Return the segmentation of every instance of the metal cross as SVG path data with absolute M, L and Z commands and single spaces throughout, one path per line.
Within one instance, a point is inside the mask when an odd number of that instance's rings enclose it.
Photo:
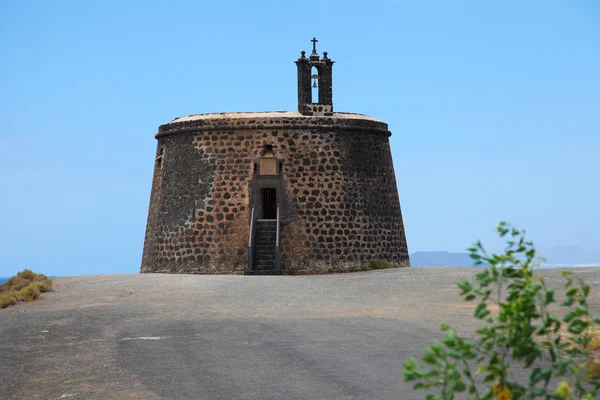
M 313 49 L 312 54 L 317 54 L 316 49 L 316 44 L 318 41 L 314 36 L 313 39 L 311 41 L 313 44 Z

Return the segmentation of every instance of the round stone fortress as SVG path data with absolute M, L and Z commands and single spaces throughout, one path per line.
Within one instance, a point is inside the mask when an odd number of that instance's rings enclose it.
M 200 114 L 176 119 L 160 127 L 157 136 L 158 144 L 142 261 L 141 272 L 216 274 L 220 273 L 277 274 L 284 272 L 294 274 L 357 271 L 372 257 L 403 265 L 409 265 L 409 259 L 388 137 L 390 133 L 387 124 L 365 115 L 333 112 L 331 76 L 333 61 L 317 54 L 314 38 L 311 57 L 301 56 L 296 62 L 298 69 L 298 112 L 275 112 Z M 313 98 L 313 88 L 318 85 L 318 97 Z

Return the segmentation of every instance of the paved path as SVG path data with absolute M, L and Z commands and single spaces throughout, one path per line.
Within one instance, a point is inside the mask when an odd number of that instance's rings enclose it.
M 56 291 L 48 295 L 46 300 L 0 310 L 0 399 L 131 399 L 423 399 L 424 392 L 413 392 L 403 380 L 401 364 L 412 355 L 420 355 L 432 339 L 440 336 L 438 329 L 440 322 L 447 322 L 468 334 L 476 328 L 472 316 L 472 306 L 459 299 L 455 281 L 473 276 L 475 269 L 431 267 L 320 276 L 215 276 L 146 274 L 140 275 L 110 275 L 56 279 Z M 576 271 L 592 285 L 592 309 L 600 315 L 600 269 L 582 269 Z M 559 271 L 542 271 L 550 285 L 560 287 L 563 281 Z

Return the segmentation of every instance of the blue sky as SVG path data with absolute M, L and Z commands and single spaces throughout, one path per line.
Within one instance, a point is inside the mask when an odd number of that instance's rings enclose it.
M 319 38 L 318 50 L 334 59 L 334 109 L 368 114 L 388 123 L 393 135 L 390 140 L 410 253 L 422 250 L 462 251 L 478 238 L 495 247 L 493 227 L 502 219 L 524 228 L 539 247 L 573 243 L 588 250 L 600 248 L 600 3 L 594 0 L 570 1 L 314 1 L 55 1 L 0 1 L 0 244 L 0 277 L 25 268 L 58 276 L 139 271 L 158 126 L 177 116 L 206 112 L 288 110 L 296 109 L 296 60 L 300 50 L 310 50 L 312 36 Z

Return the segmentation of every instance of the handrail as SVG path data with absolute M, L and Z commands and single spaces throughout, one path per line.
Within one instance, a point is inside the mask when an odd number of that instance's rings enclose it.
M 280 210 L 278 205 L 277 208 L 277 213 L 276 234 L 275 255 L 275 270 L 281 272 L 280 250 L 279 247 L 280 237 L 279 239 L 280 233 Z
M 276 245 L 275 245 L 278 249 L 279 245 L 279 240 L 280 222 L 280 216 L 279 207 L 277 207 L 277 220 L 276 237 Z
M 251 212 L 250 231 L 248 246 L 249 247 L 251 247 L 252 243 L 252 236 L 254 224 L 254 217 L 255 207 L 253 207 Z
M 252 208 L 251 215 L 248 246 L 247 261 L 248 265 L 247 266 L 247 271 L 250 272 L 252 271 L 253 261 L 253 247 L 254 227 L 255 217 L 254 219 L 255 213 L 255 207 L 253 206 Z

